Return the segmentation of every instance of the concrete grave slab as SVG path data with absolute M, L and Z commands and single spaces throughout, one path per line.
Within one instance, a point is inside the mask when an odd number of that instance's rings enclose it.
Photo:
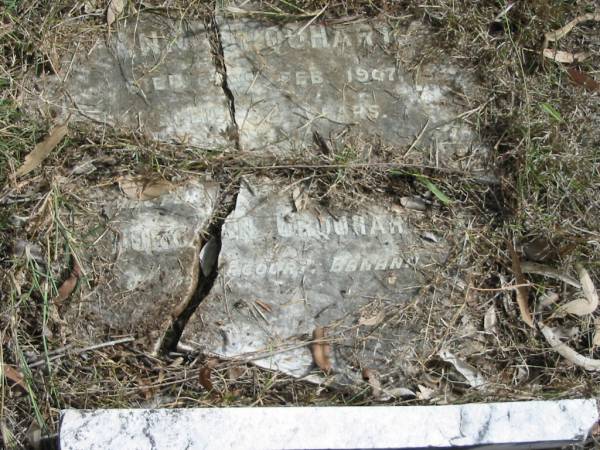
M 119 23 L 119 28 L 108 37 L 101 36 L 80 46 L 62 65 L 62 70 L 58 77 L 51 77 L 40 95 L 45 100 L 47 109 L 60 109 L 64 115 L 71 113 L 75 119 L 90 119 L 115 126 L 141 131 L 161 140 L 183 142 L 210 149 L 232 146 L 231 123 L 228 103 L 221 87 L 222 80 L 215 70 L 208 36 L 201 22 L 176 21 L 158 15 L 144 14 Z
M 76 326 L 71 327 L 80 337 L 94 343 L 106 339 L 107 334 L 132 334 L 152 350 L 156 350 L 176 313 L 186 305 L 194 291 L 199 269 L 200 237 L 212 214 L 217 194 L 217 187 L 211 182 L 189 181 L 157 198 L 143 201 L 128 199 L 114 188 L 97 189 L 91 194 L 94 209 L 108 219 L 104 226 L 94 221 L 77 224 L 89 246 L 84 250 L 85 268 L 94 289 L 67 305 L 63 318 Z
M 599 419 L 597 400 L 590 399 L 454 405 L 442 406 L 324 407 L 207 408 L 160 410 L 126 409 L 89 411 L 67 410 L 62 412 L 60 424 L 60 448 L 64 450 L 77 450 L 118 448 L 137 449 L 240 449 L 244 448 L 269 449 L 391 449 L 458 448 L 498 450 L 503 449 L 544 449 L 582 443 Z
M 420 25 L 394 28 L 382 21 L 358 21 L 337 25 L 308 24 L 303 22 L 275 25 L 223 15 L 220 20 L 220 31 L 228 77 L 228 84 L 235 98 L 236 116 L 242 149 L 260 152 L 297 154 L 313 143 L 313 132 L 317 131 L 325 139 L 379 143 L 396 148 L 405 161 L 436 166 L 475 170 L 483 168 L 487 150 L 479 140 L 476 130 L 463 119 L 476 105 L 468 102 L 477 89 L 472 79 L 463 71 L 446 62 L 422 64 L 409 73 L 409 61 L 416 61 L 423 41 L 431 38 Z
M 271 180 L 259 179 L 243 183 L 234 212 L 226 219 L 222 231 L 222 247 L 219 259 L 219 275 L 211 293 L 200 305 L 184 330 L 180 343 L 183 349 L 198 350 L 225 358 L 253 358 L 257 365 L 301 377 L 307 375 L 313 367 L 313 359 L 306 343 L 316 327 L 327 327 L 327 336 L 333 340 L 333 365 L 338 381 L 355 383 L 360 377 L 360 368 L 367 367 L 390 374 L 400 385 L 411 369 L 408 355 L 421 346 L 414 338 L 421 324 L 411 321 L 410 302 L 425 281 L 423 273 L 445 258 L 447 244 L 431 242 L 431 233 L 425 239 L 416 223 L 417 217 L 386 204 L 374 204 L 355 211 L 332 211 L 311 204 L 303 211 L 296 210 L 289 191 Z

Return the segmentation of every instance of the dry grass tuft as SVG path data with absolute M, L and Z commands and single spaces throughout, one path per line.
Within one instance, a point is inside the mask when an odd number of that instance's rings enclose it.
M 421 334 L 432 350 L 410 382 L 437 392 L 410 403 L 431 403 L 598 396 L 598 376 L 572 366 L 555 354 L 538 331 L 527 327 L 519 317 L 507 241 L 515 238 L 518 254 L 574 276 L 576 262 L 585 265 L 597 287 L 600 283 L 600 199 L 600 105 L 597 95 L 570 81 L 566 66 L 541 57 L 544 34 L 597 7 L 593 1 L 570 2 L 546 0 L 513 3 L 458 0 L 391 1 L 343 0 L 337 2 L 274 0 L 260 2 L 260 9 L 270 11 L 269 20 L 347 20 L 366 15 L 403 23 L 420 20 L 436 31 L 434 40 L 423 43 L 427 59 L 445 55 L 481 80 L 488 103 L 471 119 L 493 150 L 500 183 L 485 183 L 460 174 L 407 166 L 382 147 L 365 153 L 368 142 L 361 142 L 293 159 L 240 160 L 231 153 L 208 153 L 181 145 L 159 144 L 140 135 L 83 124 L 71 125 L 68 137 L 33 175 L 18 180 L 15 169 L 51 126 L 52 118 L 27 114 L 22 107 L 26 75 L 54 73 L 61 54 L 75 38 L 106 33 L 104 1 L 66 1 L 4 0 L 0 18 L 0 323 L 1 362 L 22 373 L 22 384 L 0 379 L 0 423 L 5 447 L 19 448 L 26 443 L 26 431 L 32 426 L 54 433 L 60 408 L 225 406 L 236 405 L 372 404 L 368 385 L 359 393 L 321 388 L 245 364 L 220 361 L 210 370 L 213 389 L 208 393 L 197 379 L 206 362 L 204 355 L 172 354 L 154 358 L 124 336 L 107 335 L 105 346 L 95 347 L 63 338 L 65 326 L 52 300 L 81 252 L 80 241 L 69 215 L 87 211 L 71 187 L 114 183 L 120 175 L 152 173 L 169 180 L 209 172 L 217 180 L 233 184 L 244 174 L 276 176 L 306 185 L 311 196 L 326 204 L 352 208 L 375 197 L 417 197 L 436 206 L 430 220 L 454 242 L 457 251 L 426 287 L 432 303 L 415 303 L 408 311 L 395 311 L 397 321 L 425 317 L 445 319 L 428 321 Z M 543 306 L 543 300 L 558 293 L 563 301 L 578 291 L 556 278 L 526 273 L 530 286 L 529 301 L 536 321 L 543 320 L 562 330 L 568 344 L 587 357 L 600 357 L 593 344 L 594 322 L 593 317 L 554 317 L 555 305 Z M 564 51 L 588 51 L 591 55 L 578 69 L 600 81 L 599 23 L 584 23 L 554 45 Z M 186 18 L 205 18 L 209 5 L 206 1 L 130 2 L 123 14 L 135 14 L 138 7 Z M 467 356 L 469 363 L 479 369 L 487 380 L 486 390 L 471 389 L 437 353 L 442 347 Z M 454 202 L 448 206 L 442 205 L 417 175 L 425 175 Z M 496 323 L 493 329 L 483 330 L 484 317 L 492 308 Z M 95 171 L 83 170 L 84 162 L 93 160 Z

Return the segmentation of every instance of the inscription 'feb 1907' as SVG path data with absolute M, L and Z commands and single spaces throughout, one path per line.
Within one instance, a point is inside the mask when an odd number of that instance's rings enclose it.
M 415 157 L 419 162 L 447 166 L 461 166 L 461 158 L 478 160 L 485 151 L 473 129 L 467 124 L 457 119 L 466 109 L 456 94 L 473 88 L 472 83 L 451 65 L 433 64 L 419 66 L 418 80 L 403 67 L 403 62 L 411 59 L 418 50 L 421 31 L 408 27 L 393 29 L 378 21 L 332 25 L 298 23 L 281 26 L 266 26 L 260 22 L 242 21 L 228 18 L 222 20 L 220 27 L 229 85 L 236 101 L 236 114 L 242 148 L 258 151 L 274 151 L 297 150 L 311 142 L 314 130 L 326 138 L 340 135 L 373 137 L 387 145 L 408 148 L 420 135 L 418 150 L 405 157 Z

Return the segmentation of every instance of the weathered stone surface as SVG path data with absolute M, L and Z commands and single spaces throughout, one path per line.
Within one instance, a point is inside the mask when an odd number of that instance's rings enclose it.
M 230 132 L 231 124 L 227 101 L 222 89 L 220 76 L 216 73 L 206 31 L 200 22 L 186 22 L 170 20 L 156 15 L 147 14 L 119 24 L 119 30 L 109 37 L 107 46 L 102 35 L 88 51 L 81 49 L 62 65 L 62 71 L 42 95 L 51 108 L 59 104 L 75 117 L 92 119 L 112 125 L 141 131 L 163 140 L 188 143 L 205 148 L 231 147 Z
M 306 375 L 314 365 L 306 340 L 316 327 L 327 326 L 327 334 L 333 341 L 333 365 L 341 381 L 356 380 L 358 368 L 367 367 L 393 373 L 399 383 L 410 369 L 407 355 L 423 344 L 413 342 L 414 334 L 420 325 L 411 321 L 407 305 L 423 283 L 422 271 L 445 257 L 446 245 L 422 236 L 416 224 L 417 217 L 388 205 L 373 205 L 353 212 L 331 211 L 309 204 L 306 210 L 296 211 L 290 195 L 273 181 L 262 179 L 244 184 L 238 197 L 236 207 L 223 226 L 222 247 L 219 259 L 219 277 L 211 293 L 198 308 L 184 331 L 181 342 L 182 346 L 226 357 L 254 357 L 258 365 L 298 376 Z
M 158 410 L 135 409 L 86 411 L 68 410 L 62 412 L 60 424 L 60 448 L 64 450 L 77 450 L 119 448 L 136 449 L 230 449 L 249 448 L 272 449 L 345 449 L 438 448 L 530 449 L 559 448 L 564 445 L 581 443 L 588 435 L 599 418 L 596 399 L 453 405 L 449 406 L 328 407 L 290 408 L 221 408 Z
M 108 222 L 102 226 L 97 223 L 81 223 L 79 227 L 87 242 L 91 244 L 85 251 L 86 262 L 84 266 L 90 279 L 95 285 L 94 289 L 68 305 L 65 316 L 79 335 L 91 341 L 106 339 L 106 334 L 132 333 L 152 349 L 159 344 L 173 317 L 187 303 L 195 288 L 199 269 L 200 235 L 211 216 L 216 198 L 217 188 L 211 183 L 190 181 L 155 199 L 142 201 L 128 199 L 113 188 L 93 192 L 95 207 L 108 217 Z
M 266 152 L 299 152 L 313 141 L 313 131 L 318 131 L 322 137 L 338 142 L 340 138 L 361 140 L 372 145 L 378 142 L 397 148 L 406 161 L 473 170 L 481 168 L 486 152 L 472 126 L 465 122 L 460 115 L 476 107 L 468 101 L 477 88 L 468 75 L 447 63 L 423 64 L 409 74 L 408 60 L 415 61 L 423 41 L 430 38 L 419 25 L 395 28 L 382 21 L 361 21 L 329 26 L 316 24 L 294 23 L 281 26 L 268 25 L 257 21 L 221 18 L 220 26 L 229 86 L 234 96 L 241 144 L 244 149 Z M 408 148 L 420 137 L 409 153 Z

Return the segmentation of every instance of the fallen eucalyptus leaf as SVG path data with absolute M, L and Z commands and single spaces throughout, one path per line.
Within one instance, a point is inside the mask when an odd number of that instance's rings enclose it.
M 544 49 L 546 49 L 548 42 L 552 42 L 556 41 L 560 39 L 570 32 L 575 26 L 582 22 L 589 21 L 600 21 L 600 13 L 588 13 L 577 17 L 569 22 L 564 26 L 554 31 L 549 32 L 545 33 L 545 38 Z
M 385 317 L 385 313 L 382 311 L 378 311 L 375 315 L 368 317 L 361 316 L 359 320 L 359 325 L 368 326 L 374 326 L 378 325 L 383 321 Z
M 57 296 L 53 300 L 54 303 L 60 303 L 67 299 L 76 287 L 78 281 L 82 274 L 79 266 L 76 260 L 73 265 L 73 268 L 68 278 L 64 280 L 60 287 L 59 287 Z
M 545 265 L 531 262 L 521 262 L 521 268 L 523 273 L 531 273 L 541 275 L 552 278 L 558 279 L 569 285 L 573 286 L 577 288 L 582 288 L 579 282 L 573 278 L 567 275 L 560 272 L 556 269 Z
M 527 284 L 527 280 L 523 274 L 521 267 L 521 261 L 514 248 L 512 241 L 509 241 L 509 251 L 511 256 L 512 266 L 512 270 L 515 276 L 518 287 L 516 289 L 516 296 L 522 320 L 533 329 L 534 327 L 533 318 L 529 309 L 528 300 L 529 291 L 527 287 L 522 285 Z
M 307 208 L 308 202 L 308 196 L 303 188 L 296 186 L 293 191 L 292 196 L 294 205 L 296 212 L 301 212 Z
M 310 346 L 314 362 L 325 374 L 329 374 L 332 369 L 332 365 L 330 359 L 331 346 L 325 339 L 326 334 L 324 327 L 317 327 L 313 332 L 313 342 Z
M 118 17 L 122 12 L 125 6 L 125 0 L 110 0 L 107 9 L 106 18 L 107 24 L 109 27 L 115 22 Z
M 435 390 L 422 385 L 418 385 L 418 389 L 419 391 L 416 398 L 419 400 L 430 400 L 433 396 L 435 394 Z
M 592 342 L 592 346 L 595 347 L 600 347 L 600 318 L 595 318 L 594 321 L 594 334 Z
M 445 350 L 441 350 L 438 354 L 444 361 L 449 363 L 453 365 L 456 370 L 465 378 L 471 387 L 476 388 L 482 388 L 485 384 L 485 378 L 472 366 L 465 362 L 461 360 L 449 351 Z
M 38 167 L 41 163 L 62 140 L 66 135 L 68 131 L 68 125 L 65 123 L 51 129 L 46 138 L 42 142 L 37 144 L 31 152 L 26 156 L 22 165 L 17 169 L 16 174 L 17 176 L 21 176 L 25 175 Z
M 202 248 L 199 255 L 201 271 L 204 276 L 207 277 L 212 273 L 216 265 L 218 259 L 219 253 L 220 248 L 218 240 L 213 236 Z
M 120 187 L 125 196 L 131 199 L 143 201 L 150 200 L 158 197 L 173 190 L 175 186 L 171 183 L 165 180 L 145 180 L 138 177 L 125 176 L 118 179 Z
M 0 369 L 1 375 L 14 383 L 27 392 L 27 388 L 24 381 L 23 375 L 17 370 L 11 366 L 4 363 L 0 363 Z
M 543 324 L 540 324 L 540 329 L 547 341 L 554 350 L 570 362 L 589 371 L 600 371 L 600 360 L 585 357 L 577 352 L 566 344 L 561 341 L 553 329 Z
M 589 54 L 584 52 L 575 53 L 547 48 L 543 50 L 543 56 L 547 58 L 555 61 L 560 63 L 571 64 L 575 62 L 579 62 L 583 61 L 589 57 Z
M 378 375 L 376 371 L 365 367 L 362 371 L 362 377 L 364 381 L 368 382 L 371 387 L 373 397 L 377 400 L 382 400 L 382 396 L 383 394 L 380 381 Z
M 578 272 L 580 279 L 582 289 L 585 297 L 574 300 L 560 307 L 560 311 L 579 316 L 591 314 L 597 309 L 599 301 L 597 292 L 594 286 L 590 276 L 586 269 L 581 265 L 577 265 Z
M 569 68 L 568 73 L 570 77 L 574 84 L 584 87 L 587 90 L 591 92 L 600 92 L 600 83 L 593 78 L 587 74 L 577 69 L 573 68 Z
M 484 330 L 488 332 L 495 332 L 497 324 L 497 318 L 495 306 L 496 305 L 492 304 L 485 313 L 484 318 Z

